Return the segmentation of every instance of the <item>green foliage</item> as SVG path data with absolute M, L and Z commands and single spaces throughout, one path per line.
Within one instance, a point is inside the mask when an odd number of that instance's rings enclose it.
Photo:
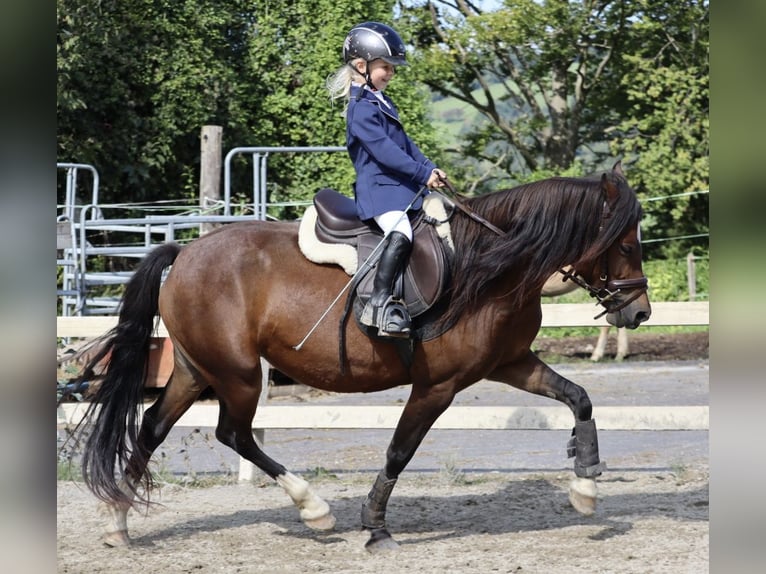
M 624 158 L 630 181 L 645 198 L 708 189 L 708 1 L 699 0 L 681 2 L 637 0 L 615 3 L 588 3 L 553 0 L 506 0 L 488 12 L 475 3 L 459 3 L 437 0 L 432 3 L 437 19 L 418 1 L 404 11 L 413 32 L 418 56 L 418 74 L 434 92 L 434 116 L 448 140 L 453 173 L 459 176 L 466 191 L 479 193 L 552 175 L 590 173 L 610 168 L 615 158 Z M 707 234 L 707 196 L 688 196 L 663 206 L 653 206 L 644 224 L 646 235 L 657 238 Z M 649 245 L 648 257 L 677 257 L 695 246 L 706 249 L 706 239 L 693 239 Z
M 311 2 L 301 0 L 290 2 L 273 2 L 274 9 L 264 9 L 261 3 L 255 14 L 259 32 L 250 42 L 250 56 L 253 72 L 267 89 L 257 107 L 252 110 L 254 139 L 263 146 L 341 146 L 345 144 L 345 121 L 342 115 L 344 105 L 339 102 L 331 104 L 325 86 L 326 78 L 342 65 L 341 52 L 343 39 L 353 25 L 366 20 L 391 21 L 394 2 L 385 0 L 366 3 L 363 11 L 355 2 Z M 269 195 L 272 202 L 309 200 L 320 187 L 330 186 L 350 195 L 354 172 L 346 153 L 327 154 L 279 154 L 269 159 Z M 438 160 L 438 152 L 433 131 L 426 118 L 426 105 L 429 95 L 415 79 L 407 67 L 399 69 L 387 92 L 396 104 L 409 134 L 427 154 Z M 274 209 L 270 215 L 281 218 L 299 215 L 298 209 Z
M 640 195 L 648 198 L 709 190 L 709 29 L 707 1 L 690 0 L 682 3 L 647 3 L 646 17 L 634 24 L 631 35 L 642 40 L 634 42 L 635 51 L 621 55 L 626 71 L 621 83 L 625 92 L 627 105 L 624 115 L 611 132 L 610 148 L 615 155 L 623 157 L 629 165 L 629 179 Z M 708 195 L 695 193 L 658 204 L 645 204 L 647 212 L 645 227 L 653 237 L 682 237 L 677 241 L 646 246 L 647 257 L 680 257 L 693 248 L 708 250 Z
M 629 181 L 645 199 L 705 190 L 709 188 L 708 55 L 708 2 L 704 0 L 631 0 L 598 4 L 555 0 L 507 0 L 488 12 L 471 3 L 377 0 L 361 4 L 347 0 L 164 0 L 57 0 L 57 159 L 92 164 L 100 171 L 102 202 L 131 202 L 197 198 L 201 126 L 223 125 L 223 150 L 239 146 L 339 146 L 346 140 L 342 104 L 331 105 L 324 80 L 341 65 L 341 45 L 347 31 L 362 20 L 377 20 L 393 24 L 410 48 L 410 66 L 399 69 L 389 89 L 410 134 L 429 157 L 446 170 L 462 192 L 476 194 L 552 175 L 580 175 L 610 168 L 615 157 L 623 157 Z M 349 194 L 355 174 L 345 153 L 279 154 L 268 157 L 268 201 L 286 203 L 307 201 L 318 188 L 328 186 Z M 708 234 L 707 194 L 696 194 L 645 204 L 644 237 L 654 239 Z M 645 244 L 646 259 L 677 259 L 693 249 L 706 254 L 707 238 L 692 238 Z M 240 199 L 252 197 L 252 168 L 247 157 L 237 156 L 232 163 L 232 194 Z M 301 215 L 301 206 L 272 207 L 269 216 L 284 219 Z M 58 203 L 63 203 L 63 185 L 60 181 Z
M 340 106 L 331 107 L 324 80 L 342 64 L 340 47 L 351 26 L 369 18 L 391 23 L 395 0 L 373 0 L 362 7 L 348 0 L 140 0 L 132 3 L 109 0 L 58 0 L 57 69 L 58 160 L 94 164 L 101 174 L 101 197 L 104 202 L 137 201 L 196 197 L 199 165 L 199 131 L 204 124 L 223 125 L 223 150 L 241 146 L 333 146 L 345 143 L 345 125 Z M 269 202 L 307 200 L 319 187 L 330 186 L 349 192 L 354 173 L 346 154 L 275 154 L 268 160 Z M 429 96 L 410 71 L 403 68 L 389 90 L 413 139 L 438 160 L 438 149 L 424 110 Z M 252 195 L 252 167 L 240 156 L 233 163 L 232 194 Z M 296 215 L 288 208 L 273 215 Z M 63 189 L 59 189 L 59 203 L 63 203 Z
M 219 2 L 212 0 L 146 0 L 131 2 L 108 0 L 57 0 L 57 87 L 58 155 L 60 161 L 74 161 L 96 165 L 102 177 L 102 197 L 104 201 L 130 200 L 135 201 L 196 196 L 194 189 L 199 153 L 199 130 L 203 124 L 220 123 L 237 129 L 246 125 L 242 110 L 237 104 L 245 91 L 241 78 L 245 76 L 240 56 L 249 27 L 248 15 L 242 12 L 246 2 L 231 1 L 229 10 L 221 10 Z
M 81 473 L 81 468 L 79 464 L 75 464 L 72 460 L 57 460 L 57 481 L 61 481 L 84 482 Z
M 471 482 L 463 470 L 458 467 L 454 456 L 449 456 L 447 459 L 442 461 L 442 466 L 440 469 L 439 475 L 442 480 L 449 485 L 465 485 Z
M 649 280 L 649 296 L 652 301 L 690 301 L 690 296 L 688 268 L 686 258 L 678 259 L 655 260 L 643 262 L 644 272 Z M 709 260 L 703 258 L 695 260 L 696 292 L 695 300 L 705 300 L 709 298 Z
M 596 340 L 596 327 L 544 327 L 539 330 L 538 338 L 558 338 L 573 337 L 592 336 Z M 682 333 L 705 332 L 709 330 L 708 325 L 682 326 L 645 326 L 643 325 L 638 328 L 640 333 L 644 333 L 650 331 L 656 334 L 671 334 Z M 546 361 L 550 363 L 563 362 L 570 362 L 569 358 L 565 356 L 553 355 L 548 355 Z
M 590 147 L 604 139 L 603 130 L 615 121 L 620 103 L 619 86 L 622 64 L 618 56 L 625 48 L 622 38 L 629 24 L 628 17 L 637 17 L 640 12 L 636 2 L 594 4 L 553 0 L 507 0 L 494 11 L 483 11 L 478 4 L 462 3 L 456 12 L 448 1 L 433 1 L 436 20 L 418 4 L 405 11 L 416 30 L 419 75 L 438 95 L 452 97 L 485 118 L 468 129 L 451 148 L 455 153 L 469 156 L 475 163 L 464 172 L 470 177 L 484 180 L 484 190 L 491 189 L 490 184 L 508 177 L 524 177 L 541 169 L 566 170 L 576 159 L 588 161 L 587 169 L 592 169 L 601 159 Z M 473 136 L 483 132 L 481 148 Z
M 337 475 L 331 472 L 324 467 L 318 466 L 308 470 L 303 473 L 303 475 L 307 480 L 314 481 L 324 479 L 331 479 L 333 480 L 338 478 Z

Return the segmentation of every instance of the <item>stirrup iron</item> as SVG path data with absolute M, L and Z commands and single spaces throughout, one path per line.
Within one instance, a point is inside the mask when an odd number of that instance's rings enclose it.
M 409 337 L 411 330 L 411 320 L 406 306 L 402 300 L 389 296 L 387 300 L 380 306 L 374 306 L 368 301 L 365 306 L 360 317 L 360 322 L 364 325 L 371 327 L 377 328 L 379 336 L 388 337 Z
M 397 337 L 409 337 L 411 329 L 411 319 L 406 306 L 402 301 L 389 298 L 379 311 L 378 316 L 378 332 L 380 336 Z

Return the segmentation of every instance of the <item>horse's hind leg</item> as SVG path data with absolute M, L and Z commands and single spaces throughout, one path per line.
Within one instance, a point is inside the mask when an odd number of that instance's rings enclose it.
M 285 490 L 299 510 L 302 521 L 311 528 L 318 530 L 331 530 L 335 524 L 335 518 L 331 513 L 329 505 L 314 493 L 306 481 L 290 472 L 283 466 L 266 455 L 253 439 L 252 424 L 261 390 L 260 383 L 256 386 L 248 382 L 235 382 L 227 381 L 227 390 L 225 398 L 219 391 L 220 410 L 216 436 L 222 443 L 233 449 L 242 457 L 254 464 L 277 482 Z M 252 380 L 261 381 L 259 375 Z
M 596 508 L 597 492 L 595 478 L 601 474 L 605 466 L 600 460 L 595 422 L 592 418 L 592 404 L 586 392 L 582 387 L 559 375 L 530 352 L 524 360 L 500 367 L 488 375 L 489 379 L 506 383 L 523 390 L 557 400 L 567 405 L 572 411 L 575 417 L 575 425 L 572 438 L 567 446 L 568 456 L 575 457 L 574 471 L 577 477 L 570 484 L 569 499 L 576 510 L 585 515 L 593 514 Z
M 138 437 L 138 450 L 130 456 L 126 469 L 126 476 L 120 481 L 122 490 L 132 498 L 133 490 L 129 484 L 136 485 L 147 471 L 147 465 L 152 454 L 164 440 L 172 427 L 194 402 L 207 385 L 201 381 L 200 376 L 186 368 L 177 356 L 174 370 L 163 392 L 154 404 L 144 412 Z M 110 521 L 103 539 L 104 543 L 110 546 L 123 546 L 129 544 L 127 525 L 127 515 L 130 505 L 111 504 L 107 506 Z
M 450 404 L 454 396 L 449 383 L 445 381 L 442 385 L 422 388 L 413 385 L 409 399 L 402 413 L 391 441 L 387 450 L 385 467 L 379 474 L 362 507 L 361 517 L 362 527 L 370 531 L 370 538 L 364 547 L 372 553 L 397 549 L 398 545 L 387 530 L 385 521 L 387 504 L 399 476 L 414 455 L 418 447 L 436 420 Z

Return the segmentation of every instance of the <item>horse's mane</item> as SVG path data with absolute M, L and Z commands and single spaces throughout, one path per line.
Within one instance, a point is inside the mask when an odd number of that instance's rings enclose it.
M 596 260 L 621 234 L 627 226 L 637 224 L 641 216 L 641 208 L 634 193 L 622 176 L 612 173 L 605 176 L 620 192 L 615 202 L 605 205 L 606 195 L 600 177 L 555 177 L 476 197 L 462 200 L 467 207 L 507 233 L 500 237 L 484 226 L 462 215 L 454 216 L 451 223 L 455 249 L 449 308 L 442 321 L 452 323 L 466 311 L 476 307 L 492 282 L 510 273 L 515 275 L 509 294 L 514 308 L 520 307 L 530 296 L 539 291 L 551 274 L 565 265 Z

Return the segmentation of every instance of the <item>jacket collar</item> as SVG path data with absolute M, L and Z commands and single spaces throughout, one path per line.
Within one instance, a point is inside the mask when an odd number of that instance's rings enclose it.
M 352 84 L 350 92 L 350 101 L 356 102 L 363 101 L 378 106 L 382 112 L 397 122 L 401 123 L 396 109 L 390 99 L 382 93 L 378 93 L 374 92 L 365 86 L 357 84 Z

